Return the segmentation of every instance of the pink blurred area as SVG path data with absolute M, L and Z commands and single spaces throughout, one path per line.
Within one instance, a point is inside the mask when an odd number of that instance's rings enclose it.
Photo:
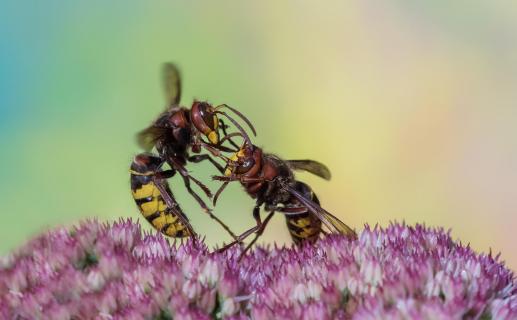
M 376 2 L 349 0 L 316 4 L 308 1 L 243 3 L 236 1 L 181 3 L 172 2 L 109 4 L 93 2 L 72 5 L 49 1 L 45 6 L 29 6 L 12 2 L 0 13 L 2 30 L 6 31 L 0 54 L 2 92 L 0 126 L 1 159 L 0 200 L 2 242 L 0 252 L 4 253 L 26 241 L 28 237 L 57 224 L 69 224 L 81 218 L 95 216 L 105 219 L 140 216 L 129 194 L 127 169 L 133 155 L 139 151 L 133 136 L 159 113 L 163 104 L 158 73 L 160 64 L 168 60 L 178 63 L 185 78 L 182 102 L 187 105 L 195 98 L 234 105 L 251 119 L 259 131 L 255 142 L 266 150 L 291 159 L 311 158 L 328 164 L 334 176 L 329 183 L 303 173 L 299 177 L 313 186 L 324 207 L 358 230 L 366 223 L 386 225 L 393 220 L 452 228 L 452 236 L 480 251 L 500 252 L 511 268 L 517 269 L 517 252 L 514 247 L 517 224 L 517 40 L 517 5 L 510 2 Z M 252 200 L 237 186 L 230 186 L 214 211 L 238 233 L 252 226 Z M 229 240 L 186 194 L 179 180 L 172 180 L 173 189 L 197 230 L 213 245 Z M 263 242 L 290 243 L 284 220 L 278 215 L 264 235 Z M 218 185 L 209 181 L 213 171 L 209 166 L 191 166 L 192 173 L 216 189 Z

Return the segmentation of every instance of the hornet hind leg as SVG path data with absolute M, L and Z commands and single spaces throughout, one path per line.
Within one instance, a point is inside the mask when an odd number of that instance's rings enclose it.
M 190 175 L 184 167 L 178 164 L 177 164 L 181 168 L 177 170 L 184 180 L 184 184 L 186 188 L 189 193 L 198 203 L 205 213 L 209 215 L 210 218 L 214 220 L 223 227 L 234 240 L 238 240 L 237 236 L 231 230 L 225 223 L 212 213 L 212 211 L 195 191 L 191 188 L 190 181 L 191 180 L 193 181 L 205 191 L 210 198 L 211 194 L 207 187 L 199 181 Z M 195 162 L 200 162 L 206 160 L 208 160 L 215 165 L 218 170 L 224 170 L 218 163 L 213 160 L 210 156 L 204 157 L 206 155 L 201 155 L 195 156 L 189 158 L 190 161 Z M 208 193 L 204 190 L 208 190 Z

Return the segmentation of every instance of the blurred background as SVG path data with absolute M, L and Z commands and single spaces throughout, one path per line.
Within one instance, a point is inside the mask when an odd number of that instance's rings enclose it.
M 149 124 L 164 106 L 159 73 L 162 61 L 175 61 L 182 69 L 184 89 L 181 103 L 189 107 L 194 98 L 235 106 L 251 119 L 259 132 L 255 143 L 284 158 L 312 158 L 326 163 L 334 173 L 330 183 L 304 173 L 298 177 L 312 185 L 325 207 L 359 231 L 365 224 L 386 226 L 392 220 L 451 228 L 453 237 L 481 251 L 501 252 L 510 267 L 517 270 L 516 232 L 517 218 L 517 7 L 513 2 L 493 1 L 400 1 L 378 2 L 351 0 L 317 6 L 310 1 L 212 2 L 162 1 L 149 2 L 131 1 L 54 1 L 2 2 L 0 10 L 0 254 L 4 254 L 43 230 L 94 216 L 106 221 L 128 216 L 143 222 L 130 194 L 128 167 L 134 154 L 140 152 L 134 140 L 135 133 Z M 255 224 L 250 213 L 254 202 L 235 183 L 222 196 L 215 212 L 238 233 Z M 198 232 L 213 246 L 229 239 L 222 229 L 205 216 L 185 191 L 181 180 L 173 178 L 170 184 Z M 290 243 L 283 216 L 278 214 L 264 235 L 263 242 Z M 189 165 L 191 172 L 215 190 L 219 184 L 209 182 L 214 171 L 209 165 Z

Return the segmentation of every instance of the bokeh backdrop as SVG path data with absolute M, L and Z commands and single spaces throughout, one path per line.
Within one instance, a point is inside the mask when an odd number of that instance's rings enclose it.
M 312 185 L 326 208 L 360 231 L 365 223 L 385 225 L 394 220 L 451 228 L 453 236 L 481 251 L 500 252 L 511 268 L 517 269 L 517 41 L 517 7 L 512 1 L 334 1 L 319 5 L 311 1 L 59 1 L 43 1 L 2 1 L 0 8 L 0 253 L 5 253 L 45 229 L 91 217 L 107 220 L 122 217 L 140 218 L 129 192 L 128 165 L 138 149 L 133 135 L 151 122 L 164 106 L 159 74 L 161 62 L 174 61 L 181 67 L 184 83 L 182 103 L 188 106 L 194 98 L 233 105 L 249 116 L 258 130 L 257 144 L 285 158 L 314 158 L 327 164 L 334 173 L 330 183 L 304 173 L 298 176 Z M 223 194 L 215 212 L 237 232 L 253 225 L 252 202 L 237 184 Z M 171 179 L 172 187 L 197 229 L 212 246 L 230 238 L 199 210 L 178 179 Z M 262 242 L 290 243 L 282 215 L 276 215 Z M 191 173 L 207 182 L 215 171 L 206 165 L 191 165 Z M 219 184 L 208 183 L 214 190 Z

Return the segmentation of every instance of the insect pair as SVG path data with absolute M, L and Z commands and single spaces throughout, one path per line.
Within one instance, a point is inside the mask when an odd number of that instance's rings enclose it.
M 197 185 L 210 199 L 213 193 L 200 181 L 193 177 L 186 169 L 187 162 L 196 162 L 209 161 L 223 174 L 224 168 L 209 154 L 200 154 L 203 148 L 214 154 L 224 151 L 230 152 L 236 150 L 222 146 L 225 141 L 238 148 L 226 131 L 227 126 L 219 116 L 223 116 L 236 125 L 240 127 L 237 121 L 223 110 L 227 109 L 233 112 L 249 125 L 254 133 L 253 127 L 247 118 L 238 111 L 226 105 L 214 107 L 207 103 L 195 101 L 190 109 L 179 106 L 181 94 L 181 83 L 178 69 L 172 64 L 168 63 L 163 65 L 163 82 L 166 99 L 166 109 L 155 119 L 151 125 L 137 134 L 137 142 L 146 152 L 136 155 L 130 167 L 130 180 L 133 197 L 141 213 L 153 227 L 167 236 L 178 237 L 197 236 L 188 219 L 176 200 L 166 180 L 179 173 L 187 190 L 207 214 L 227 230 L 233 238 L 238 239 L 223 222 L 215 216 L 203 200 L 191 187 L 191 182 Z M 150 153 L 153 148 L 157 149 L 156 154 Z M 168 170 L 162 169 L 165 164 L 169 166 Z M 221 140 L 220 135 L 225 135 Z M 190 151 L 195 155 L 190 155 Z
M 292 238 L 297 245 L 303 241 L 315 241 L 323 231 L 323 224 L 330 232 L 340 233 L 352 238 L 356 238 L 355 232 L 336 217 L 321 207 L 317 197 L 308 185 L 295 179 L 293 170 L 304 170 L 326 179 L 330 179 L 330 172 L 326 166 L 313 160 L 284 160 L 272 154 L 266 153 L 253 144 L 248 134 L 237 121 L 221 109 L 226 108 L 238 115 L 256 135 L 255 129 L 248 119 L 238 111 L 226 105 L 215 107 L 203 102 L 194 102 L 190 110 L 178 106 L 181 89 L 181 85 L 178 70 L 171 64 L 164 64 L 164 81 L 168 107 L 149 127 L 137 135 L 140 146 L 147 150 L 155 147 L 158 154 L 143 153 L 136 156 L 131 166 L 131 186 L 134 198 L 142 214 L 156 229 L 169 236 L 176 237 L 192 236 L 196 235 L 186 216 L 175 199 L 166 181 L 178 172 L 182 177 L 187 190 L 197 201 L 206 213 L 220 224 L 235 240 L 219 250 L 222 251 L 245 240 L 249 235 L 256 233 L 255 237 L 246 248 L 243 254 L 257 241 L 275 212 L 283 213 Z M 186 162 L 198 162 L 209 160 L 221 174 L 212 178 L 223 183 L 213 198 L 214 205 L 226 186 L 233 181 L 240 182 L 248 194 L 257 201 L 252 213 L 257 225 L 237 236 L 220 220 L 215 216 L 201 198 L 190 188 L 190 179 L 195 183 L 211 198 L 211 192 L 200 181 L 192 177 L 185 168 Z M 218 115 L 225 116 L 239 131 L 227 134 L 227 127 Z M 204 148 L 211 154 L 188 155 L 189 147 L 194 153 L 198 153 Z M 260 215 L 260 209 L 263 205 L 268 214 L 262 222 Z M 239 147 L 232 139 L 238 136 L 244 140 Z M 225 161 L 224 167 L 214 160 L 213 156 Z M 168 163 L 170 170 L 162 170 L 163 163 Z M 225 157 L 224 152 L 233 152 L 233 156 Z M 227 141 L 234 149 L 222 145 Z

